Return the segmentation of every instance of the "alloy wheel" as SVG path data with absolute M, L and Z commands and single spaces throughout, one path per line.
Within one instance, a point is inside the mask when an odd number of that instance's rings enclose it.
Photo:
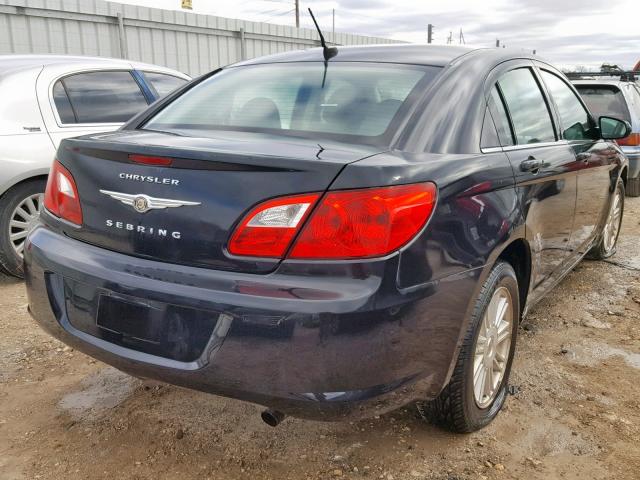
M 615 245 L 620 228 L 622 213 L 622 198 L 620 190 L 616 188 L 616 190 L 603 232 L 603 244 L 605 252 L 611 252 Z
M 24 243 L 27 236 L 37 224 L 39 218 L 40 208 L 42 204 L 44 195 L 41 193 L 37 193 L 29 196 L 19 203 L 12 213 L 9 224 L 9 238 L 14 250 L 19 257 L 23 256 Z
M 473 386 L 475 402 L 479 408 L 487 408 L 494 400 L 502 383 L 507 367 L 512 338 L 512 331 L 514 319 L 513 302 L 509 290 L 505 287 L 499 287 L 494 293 L 484 313 L 476 343 L 473 358 Z

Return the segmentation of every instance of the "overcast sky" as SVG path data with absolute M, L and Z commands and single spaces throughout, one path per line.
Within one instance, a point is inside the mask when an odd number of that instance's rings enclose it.
M 624 68 L 631 68 L 640 58 L 640 0 L 373 0 L 307 1 L 301 0 L 301 26 L 312 28 L 311 20 L 306 9 L 311 6 L 324 31 L 331 31 L 333 8 L 336 12 L 335 31 L 392 38 L 411 42 L 426 43 L 428 23 L 434 24 L 434 43 L 446 44 L 449 33 L 453 31 L 453 43 L 458 43 L 461 28 L 467 45 L 494 46 L 497 39 L 509 48 L 531 50 L 563 67 L 580 65 L 597 66 L 603 63 L 615 63 Z M 294 25 L 294 0 L 192 0 L 193 12 L 240 19 Z M 180 9 L 180 0 L 120 0 L 129 3 L 169 9 Z

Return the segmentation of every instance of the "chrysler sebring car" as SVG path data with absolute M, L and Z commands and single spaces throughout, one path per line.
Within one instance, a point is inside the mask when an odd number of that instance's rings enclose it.
M 220 69 L 190 83 L 136 116 L 117 131 L 62 141 L 48 181 L 40 223 L 29 235 L 24 254 L 30 312 L 45 330 L 74 348 L 138 377 L 154 379 L 266 406 L 262 419 L 275 426 L 286 416 L 331 420 L 364 417 L 416 402 L 424 417 L 461 433 L 476 430 L 493 420 L 505 402 L 520 319 L 587 254 L 600 259 L 614 254 L 622 216 L 628 165 L 614 139 L 627 136 L 630 126 L 626 122 L 602 116 L 596 123 L 575 90 L 558 70 L 540 59 L 497 49 L 402 45 L 300 51 L 256 59 Z

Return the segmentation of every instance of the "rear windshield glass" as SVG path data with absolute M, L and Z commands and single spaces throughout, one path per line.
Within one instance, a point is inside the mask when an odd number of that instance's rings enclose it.
M 339 62 L 330 63 L 325 71 L 324 63 L 298 63 L 268 64 L 228 68 L 197 85 L 175 100 L 147 122 L 144 128 L 156 130 L 227 130 L 304 133 L 314 132 L 343 136 L 379 137 L 389 129 L 396 114 L 414 91 L 421 91 L 439 72 L 441 68 L 390 64 L 374 64 Z
M 577 89 L 587 105 L 589 109 L 596 119 L 602 116 L 609 116 L 628 121 L 632 120 L 624 97 L 621 91 L 616 86 L 596 86 L 576 85 Z

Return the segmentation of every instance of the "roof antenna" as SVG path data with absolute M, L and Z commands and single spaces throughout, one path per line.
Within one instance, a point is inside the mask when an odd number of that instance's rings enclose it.
M 321 45 L 323 49 L 323 53 L 325 61 L 325 63 L 331 58 L 338 54 L 338 49 L 335 47 L 329 47 L 327 46 L 323 35 L 321 29 L 320 29 L 312 11 L 310 7 L 308 10 L 319 34 Z

